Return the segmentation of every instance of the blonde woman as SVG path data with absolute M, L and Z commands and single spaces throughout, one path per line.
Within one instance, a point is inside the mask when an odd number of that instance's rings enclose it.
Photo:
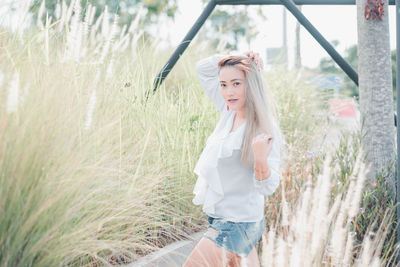
M 200 84 L 213 103 L 215 107 L 220 113 L 220 119 L 214 131 L 207 140 L 205 147 L 195 167 L 194 171 L 198 176 L 193 192 L 195 196 L 192 202 L 196 205 L 202 205 L 209 223 L 207 231 L 186 260 L 184 267 L 201 266 L 240 266 L 241 262 L 246 261 L 247 266 L 260 266 L 255 246 L 260 239 L 264 228 L 264 198 L 274 193 L 280 183 L 280 149 L 283 140 L 276 115 L 273 99 L 264 83 L 260 72 L 263 67 L 262 61 L 257 53 L 247 52 L 243 55 L 232 55 L 228 56 L 214 55 L 196 63 L 196 69 Z

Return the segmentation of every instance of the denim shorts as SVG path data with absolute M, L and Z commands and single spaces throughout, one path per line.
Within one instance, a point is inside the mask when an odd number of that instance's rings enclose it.
M 228 221 L 222 218 L 214 218 L 206 215 L 209 224 L 207 228 L 207 232 L 203 236 L 215 242 L 217 246 L 224 248 L 229 251 L 233 252 L 241 256 L 247 257 L 248 255 L 260 239 L 262 235 L 265 225 L 264 218 L 259 222 L 236 222 Z M 211 228 L 217 231 L 210 230 L 210 228 Z

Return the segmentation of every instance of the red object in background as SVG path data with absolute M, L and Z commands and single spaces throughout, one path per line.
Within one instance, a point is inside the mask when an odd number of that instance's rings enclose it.
M 356 117 L 356 109 L 355 104 L 353 99 L 341 99 L 335 98 L 337 99 L 330 99 L 329 102 L 330 108 L 332 113 L 336 115 L 336 117 Z
M 383 4 L 382 0 L 374 0 L 374 3 L 372 0 L 368 0 L 365 7 L 364 14 L 364 15 L 367 20 L 368 20 L 371 16 L 373 20 L 376 19 L 378 19 L 382 21 L 382 17 L 384 13 L 384 2 Z

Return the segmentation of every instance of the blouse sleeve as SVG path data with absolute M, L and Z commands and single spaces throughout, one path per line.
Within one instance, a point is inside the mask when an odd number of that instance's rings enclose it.
M 267 163 L 270 170 L 270 174 L 269 178 L 261 180 L 257 180 L 254 171 L 253 174 L 253 182 L 254 186 L 258 192 L 265 196 L 272 195 L 279 186 L 280 184 L 280 147 L 282 142 L 281 133 L 279 132 L 275 136 L 271 151 L 267 159 Z
M 219 88 L 218 63 L 219 59 L 223 57 L 223 55 L 216 54 L 216 55 L 211 56 L 201 60 L 196 63 L 196 70 L 199 82 L 202 87 L 218 111 L 222 112 L 225 107 L 225 101 L 224 101 Z

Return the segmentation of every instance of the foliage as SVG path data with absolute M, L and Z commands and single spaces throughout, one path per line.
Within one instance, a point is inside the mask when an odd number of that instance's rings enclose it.
M 364 186 L 365 177 L 365 166 L 362 161 L 362 153 L 358 153 L 354 168 L 347 180 L 346 190 L 332 195 L 332 190 L 335 185 L 335 176 L 330 175 L 336 166 L 330 167 L 332 156 L 328 153 L 323 162 L 323 172 L 319 174 L 316 180 L 308 180 L 299 194 L 299 201 L 293 204 L 286 201 L 286 191 L 282 190 L 282 201 L 280 214 L 282 219 L 274 222 L 263 237 L 262 256 L 262 263 L 266 266 L 355 266 L 359 267 L 368 266 L 379 266 L 383 264 L 391 266 L 387 261 L 381 259 L 381 253 L 385 238 L 394 236 L 389 230 L 392 224 L 394 209 L 386 207 L 382 209 L 384 214 L 380 223 L 370 226 L 360 241 L 355 238 L 353 226 L 353 220 L 360 213 L 359 204 Z
M 334 61 L 331 57 L 325 57 L 320 60 L 319 71 L 323 73 L 338 74 L 343 74 L 343 72 Z M 345 50 L 343 58 L 347 61 L 354 70 L 357 71 L 357 46 L 353 45 Z M 345 86 L 345 90 L 344 94 L 349 96 L 358 100 L 358 88 L 350 78 L 345 74 L 344 80 Z M 336 39 L 333 43 L 335 47 L 340 43 Z
M 248 6 L 220 6 L 216 9 L 215 9 L 209 18 L 209 23 L 207 28 L 208 32 L 206 33 L 207 39 L 212 40 L 215 47 L 222 41 L 226 43 L 225 49 L 237 50 L 241 38 L 244 38 L 248 44 L 257 36 L 258 32 L 254 16 L 251 14 Z M 266 19 L 261 7 L 256 8 L 256 16 L 262 19 Z
M 283 174 L 281 186 L 278 191 L 266 201 L 266 220 L 268 232 L 263 237 L 263 263 L 268 266 L 286 266 L 285 264 L 296 266 L 297 262 L 295 259 L 296 253 L 303 255 L 303 259 L 324 258 L 324 262 L 330 266 L 348 266 L 343 262 L 354 262 L 355 266 L 371 266 L 372 257 L 379 257 L 381 266 L 393 266 L 399 248 L 396 239 L 397 220 L 395 216 L 395 200 L 391 198 L 393 190 L 385 181 L 385 174 L 377 174 L 376 182 L 372 183 L 368 181 L 360 183 L 361 179 L 365 179 L 365 173 L 357 171 L 361 163 L 361 156 L 360 133 L 356 128 L 351 131 L 341 131 L 339 135 L 339 142 L 337 146 L 329 145 L 318 153 L 314 153 L 304 162 L 301 156 L 288 156 L 297 160 L 291 161 L 294 166 L 289 165 Z M 331 179 L 329 190 L 329 206 L 323 208 L 324 188 L 320 183 L 325 183 Z M 333 216 L 339 209 L 341 215 L 349 213 L 347 222 L 342 218 Z M 313 221 L 320 217 L 329 218 L 321 225 Z M 305 196 L 310 189 L 312 183 L 315 197 Z M 330 208 L 329 217 L 317 213 Z M 315 242 L 320 245 L 317 251 L 310 245 Z M 298 160 L 302 171 L 293 168 Z M 325 223 L 329 224 L 330 232 L 324 232 Z M 295 144 L 289 144 L 289 150 L 294 151 L 294 147 L 299 146 Z M 320 267 L 321 260 L 316 260 L 313 264 Z M 322 169 L 322 165 L 328 160 L 329 164 Z M 350 209 L 347 203 L 352 203 L 353 208 Z M 325 129 L 332 129 L 332 123 Z M 309 212 L 303 218 L 303 211 Z M 323 170 L 324 179 L 320 179 Z M 361 195 L 357 202 L 357 194 Z M 358 193 L 354 192 L 357 187 Z M 345 250 L 350 252 L 344 254 Z M 356 200 L 346 200 L 352 198 Z M 370 242 L 374 244 L 365 244 Z
M 319 71 L 323 73 L 334 73 L 338 74 L 344 73 L 333 60 L 332 58 L 325 57 L 320 60 Z M 343 58 L 347 61 L 356 72 L 358 67 L 358 62 L 357 45 L 354 45 L 349 47 L 345 50 Z M 359 97 L 358 88 L 350 78 L 345 74 L 345 90 L 344 94 L 357 99 L 357 101 Z M 393 100 L 396 101 L 396 50 L 391 51 L 392 73 L 393 95 Z M 338 41 L 334 41 L 334 46 L 338 46 Z
M 177 0 L 171 0 L 167 1 L 159 0 L 144 0 L 146 1 L 138 0 L 104 0 L 100 1 L 92 0 L 88 0 L 84 1 L 81 1 L 81 6 L 84 11 L 88 4 L 89 4 L 97 8 L 94 16 L 95 20 L 100 16 L 107 6 L 109 11 L 114 14 L 118 14 L 119 18 L 119 25 L 129 25 L 138 13 L 141 12 L 141 8 L 145 9 L 141 17 L 142 27 L 148 27 L 157 23 L 162 16 L 167 16 L 173 19 L 178 8 L 177 4 Z M 57 14 L 62 11 L 63 1 L 56 1 L 34 0 L 30 7 L 30 11 L 34 16 L 34 20 L 36 21 L 42 4 L 45 3 L 43 14 L 48 13 L 50 17 L 53 17 L 53 22 L 61 15 Z M 69 5 L 76 0 L 65 0 L 65 4 Z M 43 19 L 43 25 L 45 22 L 45 15 Z
M 393 198 L 394 194 L 393 190 L 387 182 L 387 174 L 383 173 L 377 173 L 375 181 L 366 181 L 362 193 L 359 210 L 352 221 L 350 231 L 354 232 L 354 241 L 356 247 L 361 247 L 366 237 L 369 236 L 369 232 L 378 232 L 380 227 L 384 226 L 383 230 L 388 233 L 382 241 L 382 251 L 380 257 L 384 266 L 392 266 L 395 260 L 397 248 L 395 243 L 395 239 L 397 224 L 397 219 L 394 215 L 397 201 Z M 352 132 L 341 132 L 339 138 L 339 143 L 330 166 L 337 164 L 338 168 L 335 170 L 334 175 L 336 182 L 332 191 L 332 199 L 338 195 L 343 194 L 349 190 L 351 174 L 354 172 L 358 154 L 360 153 L 361 147 L 360 131 L 356 130 Z M 360 252 L 357 250 L 355 256 Z
M 321 59 L 319 65 L 319 69 L 321 72 L 328 73 L 336 73 L 337 71 L 336 63 L 329 57 L 330 58 L 326 57 Z M 331 42 L 334 47 L 337 47 L 340 41 L 334 40 Z

